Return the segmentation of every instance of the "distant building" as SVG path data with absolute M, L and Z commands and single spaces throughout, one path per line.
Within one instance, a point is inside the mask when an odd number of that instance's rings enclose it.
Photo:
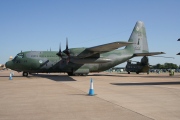
M 9 60 L 10 62 L 13 58 L 11 55 L 9 58 Z

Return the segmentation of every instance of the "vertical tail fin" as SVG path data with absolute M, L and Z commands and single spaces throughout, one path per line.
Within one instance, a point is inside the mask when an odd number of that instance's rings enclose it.
M 132 52 L 133 53 L 145 53 L 149 52 L 148 47 L 147 39 L 146 36 L 146 32 L 144 24 L 142 21 L 137 21 L 135 26 L 132 32 L 128 42 L 131 42 L 136 43 L 128 46 L 127 45 L 125 49 L 126 49 Z

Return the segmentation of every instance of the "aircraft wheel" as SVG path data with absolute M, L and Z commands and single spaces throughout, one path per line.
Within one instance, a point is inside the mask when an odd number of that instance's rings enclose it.
M 86 73 L 84 74 L 83 75 L 83 76 L 87 76 L 89 74 Z
M 28 72 L 23 72 L 23 76 L 27 76 L 26 77 L 28 76 Z
M 136 74 L 139 74 L 139 72 L 136 72 Z
M 128 73 L 129 74 L 130 74 L 129 70 Z
M 71 76 L 75 75 L 71 72 L 66 73 L 69 75 L 67 76 Z
M 74 74 L 74 76 L 79 76 L 81 74 Z

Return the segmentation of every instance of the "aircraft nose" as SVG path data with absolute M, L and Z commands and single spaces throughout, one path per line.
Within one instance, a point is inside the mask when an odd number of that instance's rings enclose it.
M 10 68 L 11 66 L 11 61 L 9 61 L 5 63 L 6 68 Z

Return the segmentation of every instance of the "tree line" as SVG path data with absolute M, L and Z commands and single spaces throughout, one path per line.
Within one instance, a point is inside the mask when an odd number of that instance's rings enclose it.
M 157 64 L 152 66 L 151 68 L 154 69 L 176 69 L 180 68 L 180 66 L 179 68 L 176 64 L 170 63 L 166 63 L 164 64 Z

